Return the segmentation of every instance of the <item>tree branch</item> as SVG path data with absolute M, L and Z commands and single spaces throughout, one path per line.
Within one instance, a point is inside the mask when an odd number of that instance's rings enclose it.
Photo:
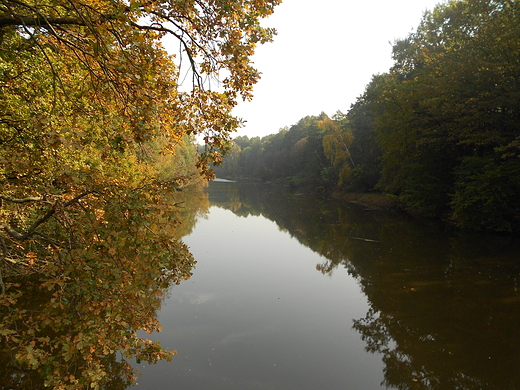
M 196 45 L 207 57 L 211 57 L 206 51 L 203 46 L 198 43 L 195 38 L 191 36 L 188 32 L 176 23 L 170 18 L 154 13 L 155 15 L 163 18 L 174 25 L 181 33 L 180 35 L 176 32 L 158 23 L 154 23 L 153 25 L 142 25 L 132 22 L 131 25 L 136 28 L 142 30 L 149 30 L 159 32 L 167 33 L 175 37 L 180 43 L 186 53 L 188 57 L 193 74 L 195 80 L 198 87 L 202 89 L 202 78 L 197 69 L 197 65 L 193 55 L 186 41 L 183 37 L 183 35 L 187 35 L 190 43 L 191 42 Z
M 34 222 L 25 234 L 20 233 L 8 224 L 4 223 L 0 224 L 0 229 L 8 233 L 12 238 L 23 241 L 26 240 L 36 234 L 37 234 L 36 229 L 41 225 L 46 222 L 55 214 L 58 203 L 57 201 L 53 206 L 53 207 L 48 210 L 45 215 Z M 69 201 L 64 204 L 63 207 L 68 207 L 76 203 L 81 199 L 89 195 L 89 194 L 96 193 L 96 191 L 88 191 L 78 195 Z M 13 199 L 13 197 L 6 200 L 19 201 L 14 203 L 26 203 L 32 201 L 39 200 L 43 199 L 37 198 Z M 1 195 L 1 199 L 5 199 L 5 195 Z
M 9 225 L 4 223 L 3 223 L 1 224 L 0 225 L 0 229 L 1 229 L 7 232 L 11 237 L 16 239 L 23 240 L 25 236 L 14 229 Z
M 0 18 L 0 28 L 8 26 L 27 26 L 34 27 L 32 26 L 42 27 L 52 25 L 76 25 L 85 26 L 84 22 L 81 18 L 63 17 L 48 17 L 36 16 L 14 15 L 10 17 L 4 17 Z
M 16 198 L 13 198 L 6 195 L 0 194 L 0 199 L 10 202 L 15 203 L 21 204 L 25 203 L 34 202 L 44 201 L 45 199 L 42 197 L 29 197 L 20 199 Z

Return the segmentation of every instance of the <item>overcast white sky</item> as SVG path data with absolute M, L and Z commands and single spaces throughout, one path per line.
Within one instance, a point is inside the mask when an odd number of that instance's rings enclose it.
M 241 103 L 233 113 L 247 121 L 246 126 L 238 131 L 235 136 L 244 135 L 251 137 L 277 133 L 280 128 L 293 125 L 306 115 L 319 115 L 322 111 L 331 116 L 338 110 L 347 113 L 351 105 L 363 92 L 372 75 L 388 71 L 392 64 L 391 53 L 391 44 L 395 39 L 405 37 L 417 27 L 425 10 L 430 10 L 442 0 L 283 0 L 270 18 L 264 20 L 263 25 L 276 28 L 278 33 L 273 42 L 259 47 L 253 59 L 256 67 L 262 74 L 262 78 L 254 89 L 254 97 L 251 102 Z

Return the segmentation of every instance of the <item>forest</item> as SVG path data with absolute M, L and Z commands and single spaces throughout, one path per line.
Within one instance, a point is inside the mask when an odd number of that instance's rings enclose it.
M 225 178 L 244 178 L 279 182 L 299 190 L 320 193 L 376 192 L 397 200 L 403 209 L 418 216 L 441 218 L 463 229 L 482 231 L 515 232 L 520 231 L 520 6 L 519 1 L 463 0 L 446 2 L 425 13 L 417 29 L 406 37 L 393 42 L 393 66 L 386 73 L 374 75 L 361 95 L 345 114 L 338 111 L 332 118 L 323 113 L 302 118 L 298 123 L 263 138 L 240 136 L 235 138 L 223 165 L 216 168 L 217 176 Z

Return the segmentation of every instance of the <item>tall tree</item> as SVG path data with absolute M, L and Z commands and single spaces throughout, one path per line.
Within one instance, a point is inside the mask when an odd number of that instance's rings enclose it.
M 318 123 L 318 126 L 325 130 L 326 134 L 323 138 L 323 146 L 325 154 L 332 164 L 339 172 L 339 178 L 338 185 L 341 187 L 349 177 L 352 170 L 356 168 L 356 165 L 350 151 L 353 141 L 353 137 L 352 132 L 348 131 L 344 128 L 346 124 L 346 120 L 342 118 L 342 114 L 339 113 L 334 121 L 327 117 Z M 342 121 L 344 122 L 342 127 Z
M 353 189 L 364 191 L 373 191 L 375 188 L 380 178 L 380 164 L 381 150 L 376 139 L 376 127 L 374 121 L 377 112 L 378 104 L 378 79 L 386 77 L 383 75 L 373 76 L 372 81 L 368 84 L 365 91 L 351 107 L 346 116 L 347 125 L 352 133 L 354 139 L 350 149 L 356 166 L 352 173 L 350 183 Z

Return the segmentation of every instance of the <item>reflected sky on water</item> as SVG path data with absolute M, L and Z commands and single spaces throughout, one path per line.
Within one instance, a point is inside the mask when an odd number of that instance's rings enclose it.
M 247 188 L 234 183 L 213 183 L 209 190 L 211 206 L 206 216 L 199 219 L 192 233 L 184 239 L 198 262 L 192 278 L 174 287 L 159 316 L 164 332 L 154 336 L 165 346 L 179 351 L 172 362 L 140 367 L 143 374 L 138 380 L 140 389 L 368 389 L 392 388 L 407 389 L 519 389 L 520 307 L 518 242 L 504 237 L 479 237 L 456 234 L 436 223 L 418 222 L 405 217 L 371 211 L 356 205 L 338 205 L 330 201 L 286 195 L 275 189 Z

